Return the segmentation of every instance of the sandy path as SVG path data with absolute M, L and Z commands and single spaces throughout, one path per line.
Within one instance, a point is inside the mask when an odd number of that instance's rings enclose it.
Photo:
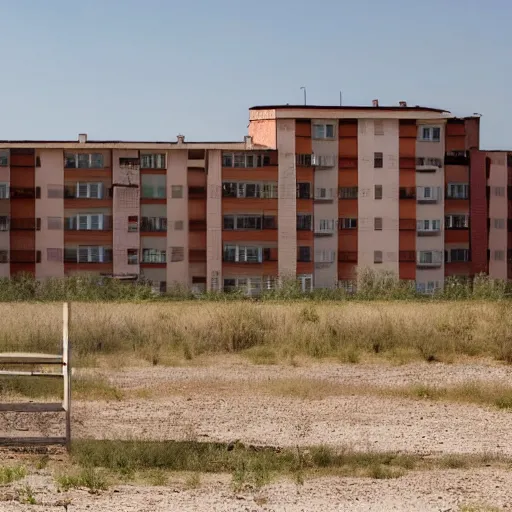
M 84 491 L 75 491 L 57 494 L 50 479 L 33 477 L 30 482 L 35 498 L 40 505 L 26 505 L 5 501 L 0 504 L 0 510 L 7 512 L 35 512 L 64 510 L 63 506 L 56 506 L 59 501 L 69 498 L 68 512 L 90 511 L 99 512 L 167 512 L 171 511 L 190 512 L 261 512 L 323 512 L 327 511 L 378 512 L 396 511 L 401 512 L 420 512 L 459 511 L 462 504 L 482 504 L 507 509 L 512 502 L 512 475 L 510 471 L 491 469 L 459 471 L 412 472 L 398 479 L 382 480 L 331 477 L 308 480 L 299 489 L 294 483 L 286 481 L 277 482 L 257 491 L 233 492 L 225 475 L 204 483 L 197 490 L 185 490 L 179 485 L 161 487 L 119 486 L 98 495 L 91 495 Z

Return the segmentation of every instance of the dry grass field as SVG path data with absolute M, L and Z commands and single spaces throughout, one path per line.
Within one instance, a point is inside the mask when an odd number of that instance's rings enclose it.
M 74 371 L 73 430 L 75 441 L 71 458 L 61 452 L 0 452 L 0 511 L 50 510 L 141 511 L 193 510 L 246 511 L 353 510 L 490 511 L 505 510 L 512 501 L 512 319 L 508 302 L 218 302 L 156 303 L 73 303 L 71 331 Z M 0 335 L 1 350 L 59 350 L 61 304 L 2 303 L 0 307 L 3 323 Z M 5 413 L 0 418 L 0 435 L 9 431 L 18 435 L 59 434 L 61 427 L 54 414 L 37 421 L 24 415 Z M 0 380 L 2 400 L 57 398 L 58 388 L 53 381 Z

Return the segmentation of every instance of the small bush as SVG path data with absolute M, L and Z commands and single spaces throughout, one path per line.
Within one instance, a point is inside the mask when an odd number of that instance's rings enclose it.
M 14 466 L 10 467 L 6 466 L 0 466 L 0 485 L 5 485 L 24 478 L 27 474 L 26 468 L 23 466 Z
M 87 488 L 89 492 L 95 494 L 101 491 L 107 490 L 109 486 L 105 472 L 88 465 L 81 470 L 77 475 L 61 475 L 56 478 L 56 480 L 60 488 L 64 491 L 74 488 Z

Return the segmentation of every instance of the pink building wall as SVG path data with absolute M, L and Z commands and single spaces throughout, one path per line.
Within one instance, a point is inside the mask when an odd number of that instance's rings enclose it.
M 489 264 L 489 274 L 492 278 L 507 280 L 507 224 L 508 210 L 507 187 L 508 174 L 507 163 L 507 154 L 504 152 L 496 152 L 487 154 L 491 159 L 490 172 L 488 183 L 490 187 L 489 212 L 490 223 L 489 232 L 489 249 L 490 253 Z M 497 227 L 495 224 L 495 219 L 500 219 L 499 225 L 503 220 L 503 227 Z M 500 258 L 495 258 L 498 253 Z
M 42 149 L 37 151 L 42 167 L 37 168 L 35 174 L 35 186 L 40 187 L 41 197 L 35 201 L 36 218 L 41 218 L 41 229 L 36 232 L 36 250 L 41 251 L 41 263 L 36 263 L 36 278 L 64 277 L 64 264 L 63 260 L 64 244 L 64 200 L 63 196 L 64 178 L 64 155 L 62 150 L 56 149 Z M 48 229 L 49 223 L 49 218 L 57 218 L 61 219 L 60 229 Z M 59 197 L 49 197 L 56 195 Z
M 212 150 L 208 151 L 207 188 L 207 270 L 206 274 L 207 278 L 207 290 L 221 290 L 223 285 L 222 278 L 222 175 L 221 154 L 221 150 Z
M 188 214 L 188 188 L 187 184 L 188 158 L 188 150 L 175 150 L 167 152 L 167 219 L 168 223 L 167 240 L 167 268 L 166 279 L 168 287 L 172 287 L 173 283 L 188 287 L 190 285 L 189 281 Z M 183 248 L 183 261 L 171 261 L 173 248 Z M 172 197 L 172 186 L 182 186 L 182 198 L 176 198 Z M 174 229 L 176 221 L 183 221 L 183 230 L 178 230 Z
M 128 169 L 120 167 L 120 158 L 139 158 L 138 150 L 112 150 L 112 167 L 113 201 L 112 209 L 113 221 L 113 274 L 117 276 L 131 274 L 140 274 L 140 265 L 128 264 L 127 249 L 139 249 L 139 262 L 142 256 L 139 248 L 140 244 L 139 232 L 128 232 L 128 217 L 137 216 L 140 224 L 140 173 L 138 168 Z M 138 187 L 117 186 L 134 184 Z

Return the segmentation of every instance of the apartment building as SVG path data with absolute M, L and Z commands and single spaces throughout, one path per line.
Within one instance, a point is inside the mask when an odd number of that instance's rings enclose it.
M 182 135 L 173 143 L 90 141 L 84 133 L 75 141 L 0 141 L 0 277 L 27 271 L 38 278 L 90 272 L 129 280 L 142 275 L 161 290 L 175 284 L 199 290 L 244 289 L 253 294 L 276 285 L 278 277 L 297 278 L 304 290 L 341 286 L 352 289 L 358 266 L 382 269 L 414 282 L 420 291 L 430 292 L 443 286 L 446 276 L 472 276 L 483 271 L 497 278 L 510 279 L 512 247 L 509 243 L 512 157 L 506 152 L 488 152 L 479 150 L 480 117 L 457 118 L 444 110 L 408 105 L 380 106 L 375 99 L 373 106 L 351 107 L 304 106 L 267 106 L 250 108 L 249 134 L 243 142 L 189 143 Z

